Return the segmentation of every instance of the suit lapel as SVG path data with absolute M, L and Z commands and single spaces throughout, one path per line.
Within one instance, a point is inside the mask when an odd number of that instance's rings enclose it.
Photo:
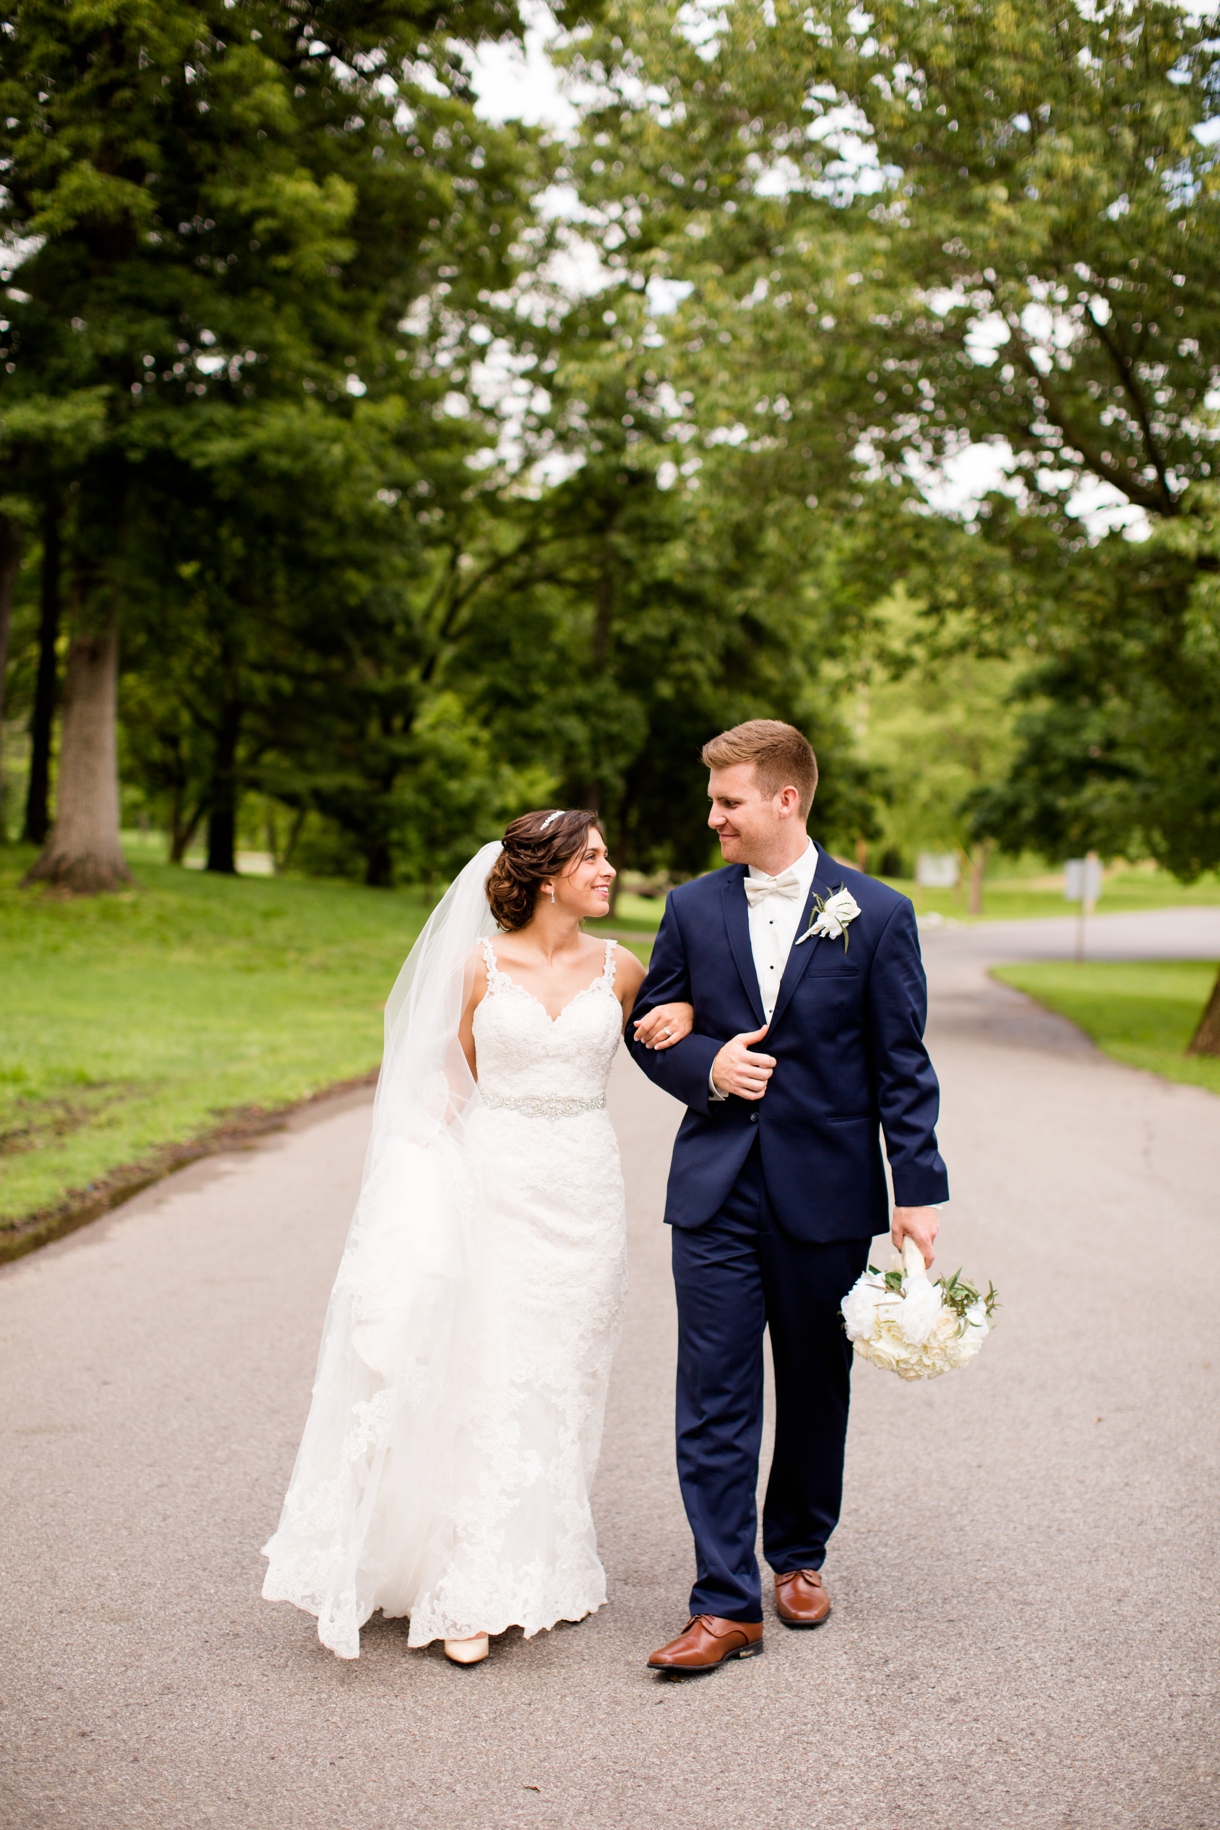
M 744 987 L 760 1027 L 765 1022 L 749 933 L 748 905 L 743 886 L 745 867 L 738 867 L 727 875 L 724 884 L 724 914 L 729 943 Z
M 815 894 L 824 900 L 834 893 L 832 885 L 819 872 L 814 877 L 793 945 L 788 956 L 771 1022 L 772 1030 L 780 1019 L 800 978 L 806 970 L 821 937 L 815 936 L 798 945 L 801 936 L 806 930 L 813 915 Z M 825 855 L 819 846 L 819 867 Z

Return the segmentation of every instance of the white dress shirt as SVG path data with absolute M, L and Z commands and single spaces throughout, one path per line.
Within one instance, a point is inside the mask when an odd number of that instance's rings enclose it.
M 805 851 L 785 872 L 773 879 L 756 866 L 749 866 L 749 877 L 757 883 L 768 884 L 795 877 L 800 892 L 795 895 L 770 894 L 749 905 L 748 919 L 752 953 L 765 1019 L 770 1022 L 777 1001 L 780 983 L 805 909 L 816 872 L 818 855 L 816 846 L 810 840 Z
M 805 851 L 788 870 L 773 878 L 754 865 L 749 867 L 749 878 L 763 885 L 791 879 L 798 894 L 769 894 L 749 904 L 748 919 L 752 955 L 765 1019 L 769 1024 L 774 1011 L 784 970 L 806 907 L 817 868 L 818 851 L 810 840 Z M 726 1098 L 709 1074 L 711 1098 L 719 1102 Z

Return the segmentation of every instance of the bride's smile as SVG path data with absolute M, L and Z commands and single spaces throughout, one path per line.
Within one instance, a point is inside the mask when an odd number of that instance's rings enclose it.
M 496 947 L 500 969 L 534 997 L 556 1021 L 573 999 L 600 976 L 605 944 L 581 932 L 581 922 L 606 916 L 612 883 L 617 873 L 610 862 L 605 839 L 597 827 L 590 825 L 577 852 L 561 869 L 540 879 L 529 920 L 497 938 Z M 461 1038 L 472 1072 L 477 1075 L 471 1022 L 486 987 L 476 964 L 476 993 L 462 1024 Z M 625 1016 L 629 1015 L 642 972 L 634 958 L 628 955 L 619 988 Z

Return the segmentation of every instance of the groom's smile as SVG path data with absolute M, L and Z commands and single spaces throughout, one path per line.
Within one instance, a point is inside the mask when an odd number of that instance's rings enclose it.
M 806 850 L 808 841 L 797 789 L 788 786 L 769 796 L 761 791 L 754 763 L 740 763 L 710 770 L 708 793 L 712 803 L 707 823 L 717 833 L 725 862 L 755 865 L 770 874 L 782 871 Z

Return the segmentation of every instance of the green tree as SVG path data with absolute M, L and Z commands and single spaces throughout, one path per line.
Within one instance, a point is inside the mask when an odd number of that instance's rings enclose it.
M 974 832 L 972 819 L 979 795 L 1004 778 L 1013 752 L 1011 692 L 1020 664 L 1004 654 L 982 654 L 968 618 L 960 615 L 933 625 L 901 590 L 879 612 L 865 660 L 851 669 L 858 751 L 884 776 L 888 790 L 880 821 L 879 846 L 883 854 L 896 851 L 908 863 L 924 847 L 957 853 L 970 869 L 972 913 L 980 913 L 987 846 Z
M 174 539 L 157 548 L 159 563 L 144 579 L 145 600 L 133 605 L 132 691 L 147 711 L 128 743 L 143 778 L 158 795 L 180 852 L 201 816 L 208 815 L 209 864 L 230 869 L 241 795 L 254 788 L 299 811 L 311 808 L 338 822 L 362 856 L 370 884 L 391 879 L 393 834 L 401 818 L 401 779 L 414 766 L 414 726 L 448 642 L 434 609 L 437 582 L 450 568 L 449 544 L 483 514 L 482 496 L 465 461 L 475 436 L 470 421 L 413 409 L 398 393 L 372 396 L 339 416 L 292 405 L 196 425 L 189 446 L 149 498 L 151 520 L 174 514 Z M 169 602 L 178 638 L 167 652 L 159 640 L 160 613 Z
M 3 743 L 5 708 L 5 686 L 11 637 L 14 601 L 21 564 L 23 530 L 20 515 L 5 514 L 0 508 L 0 843 L 6 835 L 5 785 L 3 771 Z M 15 503 L 19 510 L 25 504 Z
M 841 470 L 844 448 L 903 479 L 913 459 L 941 460 L 969 441 L 1005 439 L 1024 485 L 1038 503 L 1063 516 L 1086 481 L 1104 485 L 1148 513 L 1173 515 L 1190 480 L 1211 474 L 1206 399 L 1216 378 L 1217 174 L 1207 126 L 1214 104 L 1218 21 L 1156 0 L 1078 8 L 1068 0 L 879 0 L 864 14 L 849 3 L 744 2 L 723 14 L 623 5 L 570 53 L 579 75 L 600 86 L 575 163 L 617 263 L 668 273 L 693 287 L 680 321 L 706 392 L 727 390 L 803 459 L 810 479 Z
M 1220 376 L 1220 188 L 1213 133 L 1218 18 L 1150 2 L 1082 9 L 972 2 L 949 9 L 880 5 L 864 40 L 844 11 L 828 13 L 835 95 L 866 113 L 881 168 L 901 173 L 892 186 L 893 249 L 913 288 L 884 315 L 874 447 L 940 460 L 962 439 L 1003 441 L 1014 457 L 1017 504 L 993 496 L 981 520 L 977 568 L 991 572 L 997 551 L 1013 573 L 1000 612 L 1011 636 L 1024 636 L 1041 654 L 1022 687 L 1021 744 L 1008 787 L 979 798 L 975 822 L 1007 840 L 1061 849 L 1146 849 L 1185 879 L 1220 861 L 1220 677 L 1214 658 L 1211 575 L 1215 573 L 1213 391 Z M 1084 516 L 1108 500 L 1149 539 L 1091 535 Z
M 850 758 L 850 743 L 822 682 L 823 670 L 841 654 L 852 623 L 826 582 L 830 565 L 810 561 L 809 510 L 770 488 L 770 451 L 745 461 L 724 443 L 703 444 L 666 376 L 666 355 L 637 275 L 569 312 L 546 378 L 551 402 L 538 433 L 551 458 L 565 450 L 574 466 L 567 479 L 531 499 L 519 496 L 502 511 L 501 533 L 483 580 L 473 578 L 468 663 L 478 676 L 477 698 L 510 754 L 544 756 L 562 784 L 566 804 L 592 806 L 602 814 L 617 861 L 639 869 L 703 870 L 710 855 L 701 747 L 719 728 L 758 714 L 785 716 L 809 730 L 827 763 L 827 794 L 818 809 L 823 832 L 873 831 L 873 782 Z
M 8 245 L 24 255 L 10 291 L 0 423 L 6 486 L 21 487 L 39 466 L 68 506 L 63 538 L 71 624 L 56 829 L 32 875 L 83 889 L 111 886 L 127 876 L 116 833 L 115 710 L 120 612 L 145 591 L 149 549 L 175 525 L 154 520 L 171 472 L 192 482 L 186 509 L 198 508 L 201 476 L 229 439 L 255 449 L 260 427 L 282 449 L 284 416 L 294 414 L 304 473 L 318 469 L 310 448 L 327 443 L 332 421 L 358 425 L 357 401 L 396 398 L 419 419 L 428 446 L 440 397 L 462 387 L 464 315 L 512 279 L 511 242 L 525 224 L 528 194 L 544 177 L 529 134 L 498 132 L 475 118 L 460 46 L 520 29 L 516 13 L 488 0 L 445 8 L 342 3 L 207 5 L 21 0 L 0 33 L 0 88 L 5 185 L 0 214 Z M 420 371 L 398 330 L 414 301 L 431 292 L 441 310 L 433 360 Z M 94 414 L 91 436 L 66 463 L 52 463 L 55 427 L 70 413 Z M 219 819 L 218 866 L 232 868 L 228 816 Z
M 572 42 L 567 55 L 580 90 L 592 96 L 563 172 L 577 183 L 582 206 L 581 232 L 595 239 L 611 284 L 568 314 L 552 381 L 553 411 L 544 428 L 582 467 L 537 509 L 546 554 L 534 605 L 558 593 L 568 605 L 567 759 L 560 767 L 572 793 L 598 799 L 619 856 L 633 864 L 697 870 L 707 863 L 705 776 L 697 758 L 704 740 L 728 723 L 762 713 L 790 718 L 808 730 L 826 764 L 818 808 L 819 830 L 849 844 L 876 833 L 877 779 L 856 757 L 833 693 L 834 668 L 866 624 L 879 587 L 842 566 L 844 524 L 861 506 L 861 470 L 844 429 L 843 403 L 853 397 L 854 352 L 844 346 L 805 374 L 795 406 L 758 341 L 758 267 L 783 219 L 783 199 L 767 200 L 764 220 L 747 223 L 735 199 L 748 151 L 737 145 L 740 122 L 697 113 L 707 66 L 670 10 L 625 6 Z M 800 438 L 791 431 L 797 409 L 805 415 Z M 838 259 L 829 239 L 817 259 Z
M 600 98 L 577 156 L 620 259 L 691 285 L 679 314 L 704 425 L 730 412 L 787 451 L 788 485 L 847 508 L 931 617 L 972 616 L 983 650 L 1020 644 L 1030 659 L 1010 780 L 975 797 L 975 832 L 1025 844 L 1145 850 L 1185 877 L 1220 861 L 1220 681 L 1212 651 L 1214 391 L 1220 376 L 1215 100 L 1220 17 L 1150 0 L 1079 7 L 1068 0 L 880 0 L 863 10 L 844 0 L 747 0 L 725 11 L 621 5 L 571 55 Z M 964 446 L 991 443 L 1010 474 L 963 529 L 929 512 L 922 490 Z M 1098 539 L 1098 514 L 1109 514 L 1115 531 Z

